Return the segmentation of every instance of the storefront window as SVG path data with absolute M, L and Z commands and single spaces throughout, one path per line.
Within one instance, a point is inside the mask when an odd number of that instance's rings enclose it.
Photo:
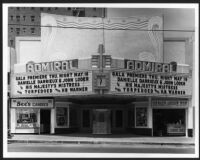
M 56 110 L 56 118 L 57 126 L 60 127 L 67 127 L 68 125 L 68 108 L 61 107 L 57 107 Z
M 37 114 L 39 110 L 40 109 L 17 109 L 16 112 L 16 117 L 17 123 L 16 128 L 19 128 L 26 129 L 38 127 L 37 120 Z
M 136 126 L 139 127 L 147 127 L 147 108 L 136 108 Z

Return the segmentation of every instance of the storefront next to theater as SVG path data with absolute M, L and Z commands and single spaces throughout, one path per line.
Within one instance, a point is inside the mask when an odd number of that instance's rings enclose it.
M 103 134 L 128 133 L 153 136 L 168 136 L 173 135 L 192 136 L 192 129 L 189 125 L 192 118 L 191 105 L 190 107 L 191 95 L 191 75 L 188 73 L 178 73 L 179 66 L 173 64 L 169 64 L 141 61 L 112 59 L 111 56 L 103 55 L 103 59 L 107 62 L 107 67 L 100 71 L 92 66 L 94 58 L 82 60 L 59 61 L 53 62 L 35 63 L 31 62 L 24 65 L 24 72 L 11 75 L 11 132 L 14 133 L 47 133 L 52 134 L 78 132 L 80 133 Z M 81 65 L 85 65 L 86 63 L 90 66 L 87 70 L 82 68 Z M 117 69 L 116 62 L 120 63 L 124 68 Z

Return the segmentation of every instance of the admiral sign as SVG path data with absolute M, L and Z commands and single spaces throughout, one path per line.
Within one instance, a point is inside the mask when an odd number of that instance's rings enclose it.
M 124 62 L 125 64 L 125 68 L 128 69 L 129 69 L 137 71 L 143 71 L 156 72 L 165 73 L 176 72 L 177 66 L 178 65 L 174 62 L 173 62 L 170 64 L 166 63 L 152 62 L 145 61 L 131 60 L 125 60 Z
M 77 58 L 72 60 L 57 61 L 37 63 L 31 62 L 30 62 L 26 64 L 26 72 L 28 73 L 18 73 L 12 75 L 11 78 L 11 96 L 14 97 L 28 97 L 49 96 L 59 96 L 74 95 L 83 94 L 92 92 L 92 72 L 90 71 L 72 71 L 72 69 L 77 69 L 78 67 L 78 62 Z
M 191 95 L 192 93 L 191 88 L 192 80 L 190 75 L 188 74 L 181 74 L 175 73 L 177 68 L 177 66 L 176 62 L 173 62 L 169 64 L 164 63 L 152 62 L 132 60 L 125 60 L 125 68 L 128 70 L 124 70 L 112 71 L 110 76 L 111 82 L 110 93 L 116 94 L 120 94 L 147 95 L 155 95 L 178 96 L 182 96 Z
M 74 60 L 57 61 L 49 62 L 35 63 L 31 62 L 27 63 L 26 67 L 26 71 L 29 72 L 35 72 L 52 71 L 66 71 L 70 69 L 73 69 L 78 68 L 78 59 L 74 59 Z

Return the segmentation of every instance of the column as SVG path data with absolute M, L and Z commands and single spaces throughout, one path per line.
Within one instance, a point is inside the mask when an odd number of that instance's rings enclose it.
M 193 109 L 192 104 L 190 99 L 189 102 L 189 106 L 186 113 L 187 113 L 187 117 L 186 115 L 187 119 L 186 118 L 187 122 L 186 125 L 187 123 L 187 129 L 186 127 L 188 134 L 188 136 L 191 137 L 193 136 L 193 131 L 194 133 L 193 126 Z
M 148 97 L 148 106 L 147 110 L 148 114 L 147 112 L 148 116 L 148 128 L 149 128 L 153 131 L 152 126 L 152 118 L 153 120 L 152 114 L 152 110 L 151 101 L 151 97 Z M 153 132 L 152 132 L 151 136 L 152 135 L 153 137 Z
M 40 135 L 40 108 L 37 113 L 37 118 L 38 122 L 36 123 L 38 123 L 39 131 L 38 131 Z
M 50 132 L 52 134 L 56 133 L 55 132 L 55 108 L 51 109 L 51 122 L 50 127 L 51 125 Z
M 16 109 L 12 108 L 10 109 L 11 115 L 10 119 L 11 123 L 11 127 L 10 130 L 11 128 L 11 133 L 15 133 L 16 121 Z

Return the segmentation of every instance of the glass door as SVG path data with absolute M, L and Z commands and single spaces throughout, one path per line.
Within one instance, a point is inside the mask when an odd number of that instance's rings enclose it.
M 93 134 L 110 134 L 111 132 L 110 114 L 110 110 L 106 109 L 94 109 L 93 112 Z

